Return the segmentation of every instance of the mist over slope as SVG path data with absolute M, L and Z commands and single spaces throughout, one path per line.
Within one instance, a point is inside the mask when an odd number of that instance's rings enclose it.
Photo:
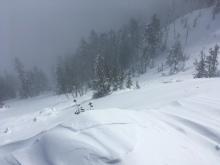
M 218 14 L 217 14 L 215 19 L 213 19 L 213 7 L 211 7 L 212 8 L 198 10 L 184 16 L 180 18 L 171 24 L 168 29 L 169 29 L 169 35 L 168 40 L 167 42 L 170 46 L 174 44 L 175 39 L 178 38 L 180 39 L 187 54 L 192 55 L 199 52 L 195 50 L 199 51 L 198 49 L 206 51 L 214 45 L 219 43 L 219 32 L 220 24 L 219 19 L 220 21 L 220 15 Z
M 150 70 L 144 75 L 139 78 L 141 89 L 129 89 L 115 92 L 111 95 L 98 99 L 91 99 L 91 93 L 78 98 L 78 102 L 85 108 L 85 112 L 75 115 L 76 106 L 71 96 L 67 97 L 63 95 L 57 96 L 48 95 L 22 100 L 10 100 L 5 103 L 10 106 L 0 109 L 0 164 L 3 165 L 59 165 L 63 164 L 68 165 L 106 165 L 110 164 L 121 165 L 146 165 L 150 164 L 159 165 L 169 164 L 170 165 L 218 165 L 220 161 L 220 108 L 220 90 L 219 86 L 220 82 L 220 78 L 206 79 L 192 79 L 192 75 L 194 71 L 193 63 L 195 58 L 197 58 L 201 50 L 208 51 L 208 49 L 218 43 L 220 38 L 220 16 L 218 15 L 215 20 L 212 20 L 211 8 L 193 12 L 179 19 L 170 25 L 167 41 L 169 47 L 171 48 L 177 36 L 184 46 L 184 52 L 189 55 L 185 70 L 169 77 L 169 67 L 164 70 L 164 74 L 158 73 L 156 68 Z M 155 62 L 158 64 L 163 63 L 167 55 L 165 52 L 160 59 Z M 89 106 L 89 102 L 93 102 L 94 108 L 91 110 Z M 187 38 L 187 30 L 190 35 Z M 175 23 L 175 33 L 173 31 Z
M 109 1 L 95 0 L 91 1 L 81 0 L 66 0 L 62 1 L 56 0 L 20 0 L 19 2 L 14 0 L 9 1 L 5 0 L 0 1 L 0 21 L 1 25 L 0 32 L 1 37 L 0 42 L 0 55 L 1 61 L 0 70 L 13 70 L 13 61 L 14 57 L 18 57 L 29 67 L 33 65 L 38 65 L 46 71 L 49 72 L 55 61 L 57 56 L 64 56 L 73 53 L 79 42 L 82 37 L 86 37 L 89 32 L 93 29 L 99 32 L 106 31 L 112 29 L 116 29 L 126 22 L 131 18 L 143 18 L 146 22 L 153 13 L 157 13 L 163 17 L 168 17 L 165 13 L 175 5 L 176 9 L 174 14 L 178 16 L 198 8 L 205 7 L 206 0 L 166 0 L 125 0 L 119 1 L 115 0 Z
M 194 63 L 196 59 L 199 59 L 202 51 L 207 55 L 209 52 L 209 50 L 215 46 L 220 44 L 220 15 L 217 14 L 215 19 L 213 19 L 213 7 L 197 10 L 191 13 L 185 15 L 179 18 L 164 29 L 164 41 L 167 45 L 167 49 L 168 51 L 162 54 L 157 58 L 155 66 L 161 65 L 161 63 L 165 64 L 167 59 L 166 59 L 169 53 L 169 51 L 175 43 L 176 41 L 180 41 L 183 49 L 183 52 L 188 59 L 186 59 L 184 72 L 186 72 L 185 74 L 189 76 L 193 76 L 195 69 Z M 167 67 L 164 72 L 167 75 L 169 75 L 169 67 Z M 182 71 L 178 74 L 184 74 Z

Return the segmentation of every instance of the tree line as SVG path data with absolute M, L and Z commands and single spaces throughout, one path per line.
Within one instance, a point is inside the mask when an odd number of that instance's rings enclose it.
M 10 99 L 11 98 L 15 98 L 16 96 L 16 81 L 15 77 L 10 74 L 6 72 L 4 74 L 0 75 L 0 102 L 4 100 Z
M 132 77 L 146 73 L 148 69 L 154 67 L 155 58 L 164 53 L 168 55 L 166 61 L 159 66 L 157 71 L 162 72 L 165 66 L 170 67 L 170 74 L 174 74 L 183 70 L 185 66 L 185 63 L 188 58 L 184 52 L 180 38 L 176 34 L 174 45 L 168 48 L 167 43 L 168 31 L 166 23 L 162 25 L 161 21 L 155 13 L 151 18 L 148 24 L 146 25 L 134 19 L 131 20 L 125 25 L 117 31 L 111 31 L 99 34 L 94 31 L 91 32 L 89 37 L 81 41 L 77 50 L 73 55 L 59 59 L 56 69 L 57 89 L 57 94 L 71 93 L 75 96 L 82 95 L 89 89 L 93 89 L 94 93 L 93 97 L 96 98 L 107 95 L 112 92 L 125 88 L 131 88 L 134 84 L 132 81 Z M 219 1 L 211 1 L 204 1 L 207 7 L 215 4 L 213 11 L 218 7 Z M 206 60 L 207 65 L 210 67 L 213 57 L 208 56 Z M 207 77 L 213 77 L 215 73 L 209 73 L 212 72 L 209 67 Z M 135 85 L 139 87 L 138 81 Z M 213 49 L 210 53 L 213 54 Z
M 220 52 L 220 48 L 219 45 L 217 45 L 213 48 L 210 48 L 208 57 L 202 50 L 199 61 L 197 59 L 194 63 L 196 72 L 194 75 L 194 78 L 211 78 L 215 77 L 220 76 L 218 72 L 218 56 Z
M 185 56 L 183 47 L 177 36 L 176 40 L 171 49 L 167 47 L 167 41 L 168 33 L 167 26 L 169 26 L 171 20 L 163 21 L 155 14 L 151 17 L 150 21 L 146 24 L 140 21 L 132 19 L 125 25 L 118 30 L 114 30 L 104 33 L 98 33 L 92 30 L 88 37 L 81 40 L 77 49 L 72 55 L 60 57 L 57 61 L 55 73 L 56 83 L 56 93 L 61 94 L 72 93 L 73 97 L 81 96 L 91 89 L 94 91 L 93 97 L 97 98 L 107 95 L 112 92 L 125 88 L 140 88 L 139 82 L 133 82 L 133 77 L 146 73 L 148 69 L 155 67 L 155 58 L 162 53 L 165 52 L 168 56 L 165 62 L 158 66 L 158 71 L 160 72 L 164 70 L 165 65 L 169 66 L 170 70 L 170 74 L 174 74 L 182 70 L 183 70 L 187 57 Z M 24 65 L 17 57 L 14 61 L 16 75 L 5 73 L 0 76 L 0 101 L 18 96 L 24 98 L 36 96 L 49 89 L 48 80 L 47 76 L 40 68 L 34 67 L 27 70 Z M 213 54 L 217 51 L 217 46 L 213 49 L 209 51 L 210 55 L 206 56 L 203 52 L 201 55 L 201 59 L 195 63 L 197 73 L 195 75 L 196 78 L 205 77 L 213 77 L 217 75 L 216 70 L 217 62 L 213 63 L 216 59 Z M 188 10 L 213 6 L 213 20 L 220 11 L 220 0 L 184 0 L 189 4 L 193 4 Z M 177 9 L 175 9 L 175 2 L 167 15 L 175 15 Z M 177 19 L 177 15 L 172 19 Z
M 40 94 L 45 91 L 49 90 L 49 84 L 48 79 L 46 75 L 40 68 L 36 67 L 30 68 L 32 69 L 27 69 L 25 68 L 23 63 L 17 58 L 15 58 L 14 61 L 15 74 L 10 74 L 6 72 L 4 74 L 0 75 L 0 101 L 1 101 L 12 98 L 18 97 L 22 98 L 26 98 L 36 96 Z
M 94 97 L 101 97 L 108 94 L 112 91 L 116 91 L 116 90 L 131 86 L 131 78 L 135 75 L 146 73 L 148 67 L 153 64 L 153 60 L 160 50 L 162 41 L 162 30 L 160 20 L 157 15 L 153 15 L 149 24 L 145 26 L 136 20 L 132 19 L 118 31 L 114 31 L 112 30 L 108 32 L 99 34 L 94 31 L 92 31 L 87 39 L 82 39 L 75 54 L 64 58 L 59 58 L 56 69 L 57 87 L 57 91 L 59 94 L 66 93 L 72 93 L 76 96 L 81 95 L 88 89 L 92 89 L 95 90 Z
M 25 68 L 21 61 L 17 58 L 16 57 L 14 62 L 15 64 L 15 69 L 17 74 L 19 86 L 18 91 L 20 97 L 25 98 L 36 96 L 40 94 L 40 93 L 49 89 L 47 76 L 45 74 L 42 70 L 37 67 L 36 66 L 28 70 L 29 69 L 25 69 Z

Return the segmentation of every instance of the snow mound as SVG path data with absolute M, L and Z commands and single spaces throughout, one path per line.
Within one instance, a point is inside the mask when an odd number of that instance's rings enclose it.
M 56 164 L 74 164 L 78 165 L 95 164 L 116 164 L 120 163 L 124 155 L 132 152 L 138 140 L 139 131 L 137 125 L 130 119 L 131 113 L 130 111 L 126 112 L 121 112 L 117 109 L 112 110 L 88 112 L 80 116 L 74 117 L 73 115 L 73 121 L 69 121 L 37 135 L 28 139 L 4 145 L 5 146 L 0 147 L 0 154 L 1 154 L 12 162 L 16 159 L 16 161 L 23 165 Z M 123 115 L 123 117 L 119 117 L 118 115 Z
M 173 81 L 165 84 L 160 82 L 151 84 L 140 89 L 142 90 L 136 90 L 118 93 L 101 99 L 93 100 L 95 110 L 87 111 L 78 115 L 74 115 L 75 109 L 71 101 L 65 103 L 65 108 L 69 103 L 69 108 L 59 109 L 56 105 L 52 111 L 50 108 L 43 108 L 39 111 L 18 116 L 12 113 L 10 117 L 6 116 L 5 120 L 0 121 L 0 154 L 0 164 L 3 165 L 40 165 L 59 165 L 63 164 L 68 165 L 105 165 L 109 164 L 124 165 L 134 165 L 153 164 L 158 165 L 165 164 L 174 165 L 178 164 L 183 165 L 193 165 L 197 164 L 204 165 L 218 165 L 220 161 L 219 155 L 220 151 L 220 92 L 219 84 L 220 79 L 201 79 L 197 80 L 188 80 L 180 82 Z M 84 102 L 82 99 L 82 105 L 87 104 L 86 98 Z M 37 103 L 41 107 L 49 107 L 47 104 L 43 106 Z M 38 118 L 36 122 L 32 121 L 34 117 Z M 7 127 L 9 133 L 3 133 Z M 26 104 L 22 104 L 25 110 Z M 54 103 L 59 100 L 54 99 Z

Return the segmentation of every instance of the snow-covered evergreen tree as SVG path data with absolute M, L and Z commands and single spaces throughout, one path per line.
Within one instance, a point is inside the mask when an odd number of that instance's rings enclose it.
M 207 73 L 205 60 L 206 58 L 204 53 L 202 50 L 201 54 L 200 59 L 199 61 L 196 60 L 194 64 L 195 66 L 196 72 L 194 76 L 194 78 L 203 78 L 207 77 L 208 73 Z
M 169 52 L 169 54 L 167 58 L 167 63 L 170 67 L 170 74 L 174 74 L 182 70 L 183 70 L 185 64 L 186 58 L 183 51 L 182 47 L 181 42 L 177 40 Z
M 132 89 L 130 88 L 134 85 L 133 84 L 131 77 L 131 73 L 129 72 L 127 77 L 126 88 Z
M 19 93 L 20 97 L 25 98 L 30 97 L 30 88 L 29 83 L 27 77 L 26 71 L 24 70 L 24 66 L 18 58 L 15 58 L 15 68 L 18 75 L 19 80 L 20 82 L 20 86 Z
M 96 59 L 95 66 L 95 71 L 96 79 L 94 81 L 93 88 L 95 91 L 93 97 L 96 98 L 102 97 L 109 94 L 110 92 L 110 86 L 111 88 L 110 82 L 110 78 L 108 77 L 109 73 L 108 67 L 106 66 L 105 61 L 103 56 L 99 55 L 98 55 Z
M 135 87 L 136 89 L 140 89 L 140 86 L 138 81 L 136 81 Z
M 211 48 L 209 52 L 209 56 L 206 57 L 206 61 L 205 61 L 206 63 L 208 75 L 208 77 L 215 77 L 217 76 L 218 62 L 218 56 L 220 47 L 217 44 L 214 48 L 214 49 Z
M 151 56 L 155 55 L 157 49 L 160 45 L 161 39 L 161 29 L 160 20 L 157 16 L 156 14 L 154 15 L 153 15 L 151 19 L 151 23 L 149 24 L 148 25 L 146 29 L 145 34 L 146 46 L 148 50 L 151 55 Z
M 38 68 L 37 67 L 33 67 L 33 69 L 27 70 L 24 69 L 24 66 L 18 58 L 16 58 L 15 61 L 15 68 L 18 75 L 18 80 L 19 78 L 20 84 L 19 93 L 20 97 L 24 98 L 36 96 L 40 94 L 42 92 L 46 90 L 48 90 L 48 81 L 46 76 L 44 72 Z
M 151 64 L 153 59 L 154 59 L 157 54 L 157 51 L 161 48 L 162 42 L 162 36 L 161 25 L 160 20 L 156 14 L 154 14 L 151 19 L 151 21 L 147 26 L 144 31 L 143 44 L 143 54 L 141 58 L 141 73 L 145 73 L 147 71 L 147 67 Z

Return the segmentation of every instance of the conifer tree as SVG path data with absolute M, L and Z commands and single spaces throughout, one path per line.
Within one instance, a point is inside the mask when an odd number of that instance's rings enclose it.
M 205 58 L 206 58 L 204 53 L 202 50 L 199 62 L 196 60 L 194 64 L 195 66 L 196 72 L 194 76 L 194 78 L 203 78 L 207 77 L 207 73 L 206 68 Z
M 167 63 L 170 67 L 170 73 L 173 74 L 174 74 L 180 71 L 184 68 L 185 60 L 186 62 L 186 56 L 185 58 L 181 43 L 179 42 L 181 41 L 176 41 L 174 45 L 171 49 L 167 58 Z
M 131 89 L 131 88 L 133 84 L 131 77 L 131 73 L 129 71 L 127 78 L 126 87 L 130 89 Z
M 209 52 L 209 56 L 206 57 L 206 61 L 205 61 L 206 63 L 208 75 L 208 77 L 216 77 L 217 75 L 218 60 L 218 56 L 220 47 L 217 44 L 214 48 L 214 49 L 211 48 Z
M 93 97 L 96 98 L 102 97 L 109 94 L 110 92 L 110 86 L 111 88 L 110 82 L 110 78 L 108 77 L 109 73 L 109 70 L 105 63 L 104 57 L 100 55 L 98 55 L 96 59 L 95 66 L 95 71 L 96 79 L 94 81 L 93 88 L 95 91 Z
M 146 54 L 147 58 L 148 58 L 152 59 L 156 54 L 157 49 L 160 47 L 161 41 L 161 29 L 160 20 L 157 16 L 156 14 L 154 15 L 153 15 L 151 19 L 151 23 L 149 24 L 148 25 L 145 31 L 144 37 L 145 43 L 144 53 Z
M 27 77 L 26 71 L 24 70 L 24 66 L 18 58 L 15 58 L 15 68 L 18 75 L 18 76 L 20 83 L 20 87 L 19 91 L 20 97 L 25 98 L 30 97 L 30 87 Z
M 136 89 L 140 89 L 140 86 L 138 81 L 136 81 L 136 86 L 135 84 Z

